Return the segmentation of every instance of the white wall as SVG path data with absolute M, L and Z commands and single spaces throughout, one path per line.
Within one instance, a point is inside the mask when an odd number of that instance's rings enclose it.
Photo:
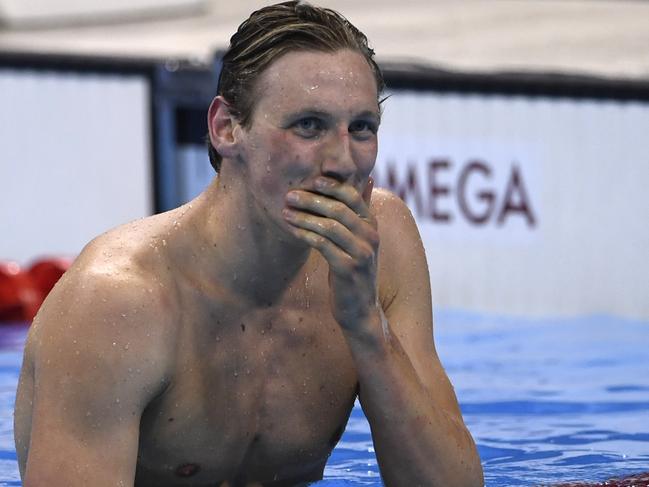
M 649 177 L 649 104 L 405 93 L 396 93 L 386 103 L 376 170 L 378 185 L 400 190 L 416 216 L 428 255 L 435 305 L 496 313 L 545 316 L 604 313 L 647 319 L 649 315 L 649 199 L 646 194 Z M 404 192 L 410 166 L 416 184 Z M 471 217 L 485 217 L 485 223 L 471 223 Z M 483 168 L 469 169 L 472 161 L 479 161 Z M 510 207 L 498 222 L 507 199 Z M 387 180 L 390 167 L 394 174 L 392 184 Z M 460 180 L 465 173 L 464 191 Z
M 144 78 L 77 75 L 0 70 L 0 212 L 0 259 L 12 259 L 24 264 L 41 255 L 76 255 L 90 239 L 113 226 L 152 213 L 152 191 L 150 141 L 149 86 Z

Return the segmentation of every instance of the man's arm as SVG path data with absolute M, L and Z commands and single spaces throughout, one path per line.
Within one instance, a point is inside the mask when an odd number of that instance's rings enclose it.
M 381 273 L 386 273 L 379 280 L 388 282 L 391 291 L 384 312 L 380 307 L 369 317 L 367 329 L 375 331 L 368 336 L 350 335 L 349 341 L 359 374 L 361 404 L 371 425 L 377 457 L 386 485 L 413 485 L 474 486 L 483 484 L 482 470 L 473 439 L 464 424 L 453 388 L 440 362 L 433 343 L 430 280 L 423 246 L 415 223 L 409 211 L 402 201 L 386 192 L 378 193 L 377 205 L 379 224 L 387 230 L 382 235 Z M 387 336 L 380 337 L 376 330 L 387 328 Z
M 360 400 L 369 422 L 382 475 L 387 486 L 477 486 L 483 484 L 482 470 L 474 442 L 463 422 L 454 392 L 437 356 L 433 343 L 430 283 L 424 251 L 414 220 L 403 202 L 386 192 L 375 192 L 378 199 L 371 212 L 367 206 L 369 191 L 361 197 L 353 187 L 332 183 L 316 190 L 329 198 L 314 198 L 304 191 L 297 208 L 308 211 L 288 220 L 296 227 L 295 234 L 320 251 L 329 263 L 332 310 L 345 335 L 357 368 Z M 384 312 L 378 300 L 377 280 L 390 289 Z M 385 229 L 381 243 L 381 270 L 377 269 L 379 240 L 377 228 L 379 224 Z
M 166 341 L 154 327 L 161 327 L 159 305 L 139 276 L 101 271 L 79 271 L 77 266 L 69 271 L 49 296 L 32 326 L 27 344 L 16 409 L 16 441 L 24 487 L 72 487 L 133 486 L 136 466 L 140 417 L 147 404 L 165 385 L 163 349 Z M 32 394 L 31 403 L 26 400 Z

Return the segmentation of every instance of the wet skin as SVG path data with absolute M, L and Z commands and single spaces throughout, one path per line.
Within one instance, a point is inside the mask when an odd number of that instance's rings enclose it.
M 320 479 L 328 456 L 340 437 L 358 392 L 372 426 L 381 468 L 394 478 L 402 476 L 392 465 L 405 464 L 399 456 L 385 454 L 414 431 L 436 428 L 431 436 L 445 436 L 472 460 L 472 444 L 464 429 L 453 391 L 436 356 L 431 337 L 430 289 L 423 251 L 412 217 L 401 201 L 384 191 L 373 190 L 368 178 L 375 161 L 379 118 L 375 82 L 365 59 L 351 51 L 331 53 L 293 52 L 277 60 L 262 75 L 251 126 L 242 127 L 218 98 L 211 106 L 209 120 L 212 143 L 225 158 L 220 176 L 196 200 L 175 210 L 120 227 L 93 240 L 53 291 L 30 329 L 17 398 L 15 422 L 16 445 L 25 486 L 55 485 L 76 486 L 290 486 Z M 422 406 L 412 413 L 404 409 L 404 421 L 393 413 L 409 402 Z M 443 423 L 431 417 L 429 406 L 442 413 Z M 411 389 L 388 391 L 401 380 Z

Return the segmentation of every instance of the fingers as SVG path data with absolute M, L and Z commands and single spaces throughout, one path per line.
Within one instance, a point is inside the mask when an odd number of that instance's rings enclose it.
M 293 225 L 292 231 L 295 236 L 306 243 L 311 247 L 319 251 L 325 259 L 330 264 L 330 270 L 342 276 L 346 275 L 355 265 L 354 258 L 337 245 L 327 238 L 317 233 Z
M 369 207 L 371 201 L 371 197 L 374 185 L 374 179 L 370 176 L 368 179 L 367 185 L 365 187 L 363 191 L 362 197 L 368 207 Z
M 368 206 L 369 198 L 365 193 L 369 191 L 370 195 L 373 184 L 373 180 L 369 180 L 361 195 L 355 187 L 349 184 L 343 184 L 333 179 L 324 177 L 320 177 L 315 180 L 314 189 L 317 192 L 328 196 L 343 203 L 355 213 L 363 218 L 370 220 L 372 217 Z
M 364 263 L 373 256 L 373 252 L 372 241 L 361 238 L 350 231 L 344 224 L 331 218 L 324 217 L 287 208 L 283 212 L 285 219 L 294 226 L 307 232 L 300 232 L 299 236 L 309 238 L 309 243 L 320 250 L 326 251 L 334 258 L 337 254 L 338 250 L 342 251 L 347 255 L 360 263 Z M 333 244 L 337 249 L 329 249 L 329 243 Z
M 312 190 L 294 190 L 288 193 L 286 198 L 287 206 L 284 210 L 284 218 L 291 224 L 294 235 L 320 251 L 329 262 L 342 273 L 355 266 L 366 267 L 374 262 L 379 243 L 379 238 L 375 217 L 371 214 L 367 203 L 370 198 L 373 182 L 369 180 L 362 194 L 351 185 L 341 183 L 329 178 L 319 178 L 314 184 Z
M 298 190 L 290 192 L 287 196 L 288 209 L 298 210 L 307 214 L 325 217 L 341 224 L 351 232 L 356 234 L 360 234 L 367 230 L 364 227 L 368 224 L 364 219 L 347 205 L 345 203 L 322 194 L 314 193 L 308 191 Z
M 333 179 L 321 177 L 316 180 L 312 188 L 291 191 L 287 195 L 287 204 L 293 207 L 339 220 L 353 231 L 357 231 L 358 216 L 374 225 L 374 217 L 370 210 L 369 205 L 374 183 L 371 176 L 360 194 L 353 185 L 339 183 Z

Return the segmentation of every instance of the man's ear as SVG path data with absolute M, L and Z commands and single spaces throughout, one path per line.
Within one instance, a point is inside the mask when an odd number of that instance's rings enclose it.
M 222 96 L 218 96 L 213 99 L 210 105 L 208 112 L 208 126 L 210 142 L 216 151 L 224 158 L 235 158 L 238 147 L 235 129 L 239 126 L 238 122 L 232 113 L 228 104 Z

